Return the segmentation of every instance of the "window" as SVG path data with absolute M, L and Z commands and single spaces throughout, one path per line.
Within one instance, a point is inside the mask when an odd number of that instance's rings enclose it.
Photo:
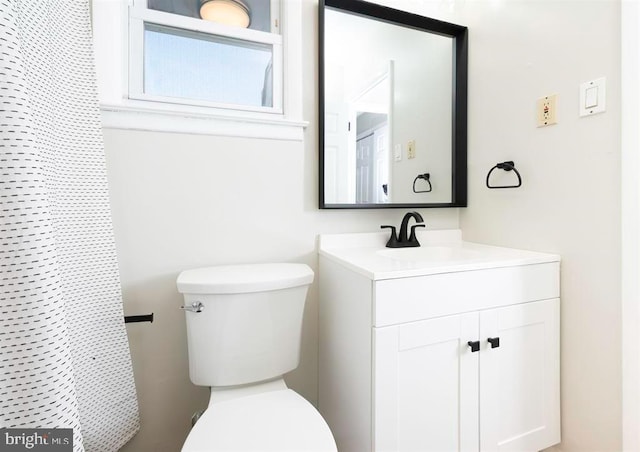
M 246 6 L 248 27 L 228 25 L 201 19 L 198 6 L 202 0 L 136 0 L 130 11 L 130 33 L 129 97 L 134 99 L 276 113 L 282 113 L 282 38 L 278 31 L 277 1 L 263 0 L 243 0 L 241 4 L 231 0 L 213 0 L 223 5 L 232 4 Z
M 248 11 L 247 26 L 235 26 L 200 18 L 201 0 L 93 0 L 94 39 L 104 127 L 133 128 L 149 130 L 172 130 L 226 135 L 257 136 L 270 138 L 289 137 L 302 138 L 302 128 L 307 124 L 301 120 L 302 105 L 301 82 L 300 4 L 297 0 L 242 0 Z M 234 4 L 233 0 L 216 0 L 216 4 Z M 285 128 L 279 131 L 269 131 L 271 125 Z M 249 130 L 246 126 L 247 122 L 255 125 Z M 224 121 L 237 123 L 224 125 Z

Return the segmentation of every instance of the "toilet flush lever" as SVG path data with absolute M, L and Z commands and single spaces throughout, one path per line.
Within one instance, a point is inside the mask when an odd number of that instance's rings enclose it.
M 198 313 L 203 311 L 204 310 L 204 306 L 202 302 L 198 301 L 192 303 L 191 306 L 180 306 L 180 309 L 187 311 L 194 312 Z

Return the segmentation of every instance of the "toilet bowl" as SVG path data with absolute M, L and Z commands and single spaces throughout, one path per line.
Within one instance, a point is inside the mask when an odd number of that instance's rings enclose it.
M 279 380 L 280 387 L 217 402 L 213 399 L 190 433 L 182 448 L 182 452 L 228 451 L 318 452 L 337 451 L 335 442 L 327 424 L 318 412 L 309 402 L 292 390 L 287 388 L 283 381 Z
M 190 432 L 182 448 L 182 452 L 245 451 L 310 451 L 336 452 L 337 448 L 329 427 L 315 408 L 301 396 L 286 386 L 282 375 L 296 368 L 299 363 L 302 317 L 307 291 L 313 279 L 313 272 L 308 266 L 301 264 L 255 264 L 201 268 L 182 272 L 177 279 L 178 290 L 184 295 L 189 357 L 189 373 L 193 384 L 211 387 L 209 405 Z

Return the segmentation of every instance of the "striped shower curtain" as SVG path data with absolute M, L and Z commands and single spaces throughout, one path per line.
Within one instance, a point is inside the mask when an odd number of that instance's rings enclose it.
M 123 322 L 123 311 L 108 195 L 105 160 L 94 70 L 88 0 L 0 0 L 0 428 L 73 428 L 74 451 L 115 451 L 130 439 L 139 428 L 137 403 L 128 344 Z

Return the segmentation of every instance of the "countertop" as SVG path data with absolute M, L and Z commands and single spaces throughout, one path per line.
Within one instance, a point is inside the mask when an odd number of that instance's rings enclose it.
M 331 234 L 324 234 L 319 236 L 319 254 L 352 270 L 372 280 L 380 280 L 401 278 L 504 267 L 540 264 L 560 261 L 559 255 L 494 246 L 462 241 L 460 230 L 433 230 L 431 231 L 418 231 L 417 237 L 422 246 L 414 248 L 385 248 L 390 232 Z

